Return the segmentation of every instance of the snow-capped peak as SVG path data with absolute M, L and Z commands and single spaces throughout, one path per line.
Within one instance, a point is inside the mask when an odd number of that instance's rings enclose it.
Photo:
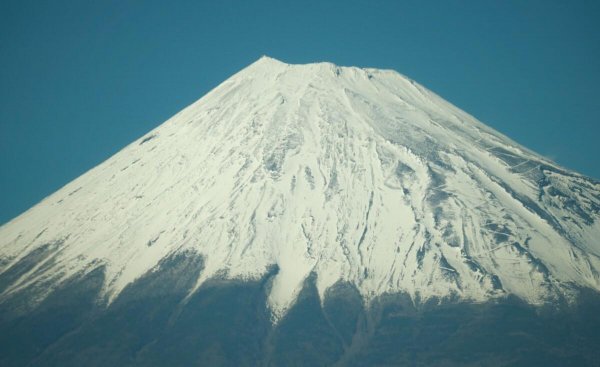
M 329 63 L 290 65 L 264 56 L 155 129 L 0 228 L 0 274 L 28 259 L 35 262 L 5 289 L 2 298 L 34 285 L 47 285 L 40 298 L 68 279 L 105 267 L 105 294 L 111 301 L 129 284 L 156 267 L 162 259 L 177 253 L 202 255 L 206 263 L 196 287 L 212 277 L 256 279 L 277 267 L 268 303 L 277 318 L 292 305 L 309 274 L 315 274 L 320 295 L 337 282 L 344 281 L 355 285 L 367 301 L 386 292 L 406 292 L 416 300 L 453 297 L 479 301 L 512 293 L 534 304 L 566 296 L 579 286 L 600 289 L 600 224 L 600 184 L 563 169 L 491 129 L 413 81 L 393 71 L 339 67 Z

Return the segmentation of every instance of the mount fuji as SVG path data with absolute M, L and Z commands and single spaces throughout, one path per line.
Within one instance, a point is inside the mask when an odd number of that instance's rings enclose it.
M 394 71 L 337 66 L 329 63 L 291 65 L 264 56 L 150 132 L 0 228 L 0 365 L 252 365 L 537 365 L 595 365 L 600 317 L 593 310 L 600 305 L 600 182 L 561 167 L 490 128 L 412 80 Z

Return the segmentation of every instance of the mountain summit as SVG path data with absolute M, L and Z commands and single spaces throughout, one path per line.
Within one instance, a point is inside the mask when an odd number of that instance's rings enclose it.
M 356 288 L 365 304 L 384 294 L 404 293 L 417 303 L 429 300 L 460 299 L 479 302 L 514 295 L 532 304 L 573 300 L 580 288 L 600 289 L 600 183 L 562 168 L 505 137 L 396 71 L 335 66 L 329 63 L 291 65 L 264 56 L 144 136 L 0 228 L 0 302 L 25 292 L 32 303 L 39 303 L 70 282 L 101 269 L 103 276 L 98 298 L 111 305 L 128 286 L 160 269 L 171 258 L 201 258 L 203 266 L 186 291 L 189 298 L 210 279 L 258 280 L 273 272 L 266 301 L 276 322 L 294 305 L 308 278 L 313 278 L 322 302 L 331 287 L 342 282 Z

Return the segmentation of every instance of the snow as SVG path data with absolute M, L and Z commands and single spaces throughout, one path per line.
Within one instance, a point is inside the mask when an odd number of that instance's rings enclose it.
M 477 301 L 514 294 L 536 305 L 570 293 L 574 285 L 600 290 L 600 217 L 600 184 L 563 168 L 520 146 L 396 71 L 334 66 L 329 63 L 290 65 L 264 56 L 149 133 L 0 228 L 0 273 L 44 245 L 55 244 L 43 270 L 33 269 L 12 283 L 0 299 L 37 283 L 49 284 L 47 293 L 65 281 L 104 265 L 107 273 L 103 296 L 112 302 L 126 286 L 153 269 L 167 256 L 189 251 L 203 256 L 206 264 L 195 289 L 212 277 L 259 279 L 275 265 L 278 269 L 268 299 L 275 321 L 292 306 L 308 276 L 315 273 L 320 296 L 340 280 L 354 284 L 367 301 L 388 292 L 406 292 L 416 299 L 455 297 Z

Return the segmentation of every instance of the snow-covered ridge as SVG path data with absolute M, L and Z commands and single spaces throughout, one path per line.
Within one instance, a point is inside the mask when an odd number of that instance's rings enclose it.
M 514 294 L 534 304 L 570 295 L 577 286 L 600 290 L 600 183 L 564 169 L 508 139 L 406 77 L 392 71 L 335 66 L 329 63 L 289 65 L 265 56 L 100 165 L 70 183 L 0 229 L 0 275 L 29 257 L 37 262 L 3 291 L 0 300 L 36 284 L 45 284 L 48 293 L 67 279 L 106 266 L 105 295 L 112 301 L 125 286 L 155 268 L 163 258 L 183 251 L 205 256 L 205 268 L 196 286 L 215 276 L 248 279 L 260 278 L 276 264 L 278 269 L 268 301 L 275 316 L 281 316 L 294 301 L 306 277 L 315 272 L 320 296 L 338 281 L 351 282 L 368 300 L 387 292 L 407 292 L 416 299 L 455 297 L 478 301 Z

